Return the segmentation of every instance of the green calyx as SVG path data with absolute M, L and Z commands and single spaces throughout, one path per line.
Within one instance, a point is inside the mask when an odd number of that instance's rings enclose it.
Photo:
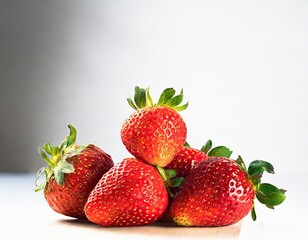
M 202 146 L 201 151 L 205 153 L 209 156 L 224 157 L 229 158 L 233 152 L 228 148 L 224 146 L 219 146 L 212 148 L 212 142 L 213 141 L 209 140 L 205 143 L 206 144 Z
M 171 192 L 170 187 L 177 188 L 181 187 L 183 184 L 185 180 L 183 177 L 175 177 L 177 174 L 176 170 L 172 169 L 169 169 L 165 170 L 164 168 L 160 167 L 157 165 L 156 167 L 165 184 L 166 189 L 170 197 L 173 198 L 174 196 L 175 195 Z
M 84 148 L 83 146 L 75 145 L 77 131 L 71 124 L 69 124 L 70 133 L 59 146 L 53 147 L 48 143 L 44 144 L 43 148 L 37 148 L 41 156 L 45 161 L 48 165 L 48 167 L 44 167 L 39 170 L 37 174 L 35 183 L 36 187 L 35 191 L 39 191 L 45 188 L 48 181 L 52 178 L 56 179 L 57 184 L 62 185 L 64 182 L 64 174 L 72 173 L 75 171 L 74 166 L 66 161 L 66 159 L 82 151 Z M 40 177 L 45 172 L 45 181 L 39 184 L 37 183 Z
M 135 88 L 135 92 L 133 100 L 130 98 L 127 99 L 128 103 L 133 109 L 138 110 L 146 107 L 161 106 L 167 106 L 176 110 L 177 111 L 181 111 L 185 110 L 188 106 L 188 102 L 182 105 L 179 105 L 182 103 L 184 95 L 183 94 L 183 88 L 180 93 L 181 94 L 175 95 L 176 91 L 172 88 L 168 88 L 163 91 L 159 98 L 158 103 L 154 104 L 150 94 L 150 90 L 148 87 L 147 89 L 139 88 L 137 85 Z
M 248 170 L 241 156 L 238 156 L 237 163 L 243 171 L 247 174 L 249 179 L 252 183 L 255 191 L 255 195 L 259 202 L 265 205 L 269 208 L 274 210 L 274 206 L 276 206 L 282 203 L 286 198 L 285 194 L 286 190 L 282 189 L 279 189 L 275 186 L 271 184 L 267 183 L 261 183 L 261 179 L 264 172 L 268 172 L 269 173 L 274 174 L 274 169 L 272 165 L 268 162 L 261 160 L 256 160 L 250 163 Z M 253 205 L 251 212 L 252 219 L 256 221 L 256 213 Z

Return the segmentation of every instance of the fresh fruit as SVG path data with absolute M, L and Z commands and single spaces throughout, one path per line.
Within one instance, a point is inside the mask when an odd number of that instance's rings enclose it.
M 224 146 L 220 146 L 213 148 L 212 147 L 212 141 L 208 140 L 204 146 L 200 150 L 193 148 L 191 148 L 187 142 L 179 151 L 171 163 L 166 166 L 165 169 L 171 169 L 175 170 L 177 174 L 175 175 L 178 177 L 183 177 L 185 178 L 191 171 L 194 168 L 201 162 L 205 160 L 207 160 L 208 156 L 218 156 L 229 157 L 232 153 L 229 148 L 228 148 Z
M 171 88 L 165 89 L 161 95 L 157 104 L 153 104 L 149 91 L 149 89 L 142 89 L 136 86 L 135 90 L 134 101 L 129 98 L 128 101 L 129 105 L 137 111 L 128 118 L 124 123 L 121 130 L 121 137 L 124 145 L 131 154 L 137 158 L 142 160 L 147 163 L 163 167 L 170 163 L 186 141 L 187 132 L 186 125 L 179 113 L 176 111 L 181 111 L 187 108 L 188 103 L 181 106 L 180 105 L 183 99 L 183 90 L 179 95 L 175 96 L 175 90 Z
M 45 144 L 43 149 L 39 147 L 39 151 L 44 160 L 48 163 L 48 167 L 43 167 L 38 173 L 36 181 L 40 178 L 41 174 L 45 172 L 45 181 L 37 186 L 36 192 L 37 191 L 44 189 L 44 195 L 50 207 L 55 211 L 61 214 L 77 218 L 85 218 L 84 206 L 90 193 L 105 172 L 106 172 L 114 165 L 111 157 L 102 150 L 92 144 L 83 146 L 79 145 L 75 145 L 76 137 L 76 130 L 72 125 L 68 125 L 70 133 L 60 145 L 59 147 L 53 147 L 49 144 Z
M 103 176 L 91 193 L 85 206 L 85 212 L 87 217 L 90 221 L 103 226 L 118 226 L 122 227 L 143 225 L 150 224 L 157 220 L 164 212 L 168 204 L 168 195 L 163 181 L 156 168 L 137 159 L 133 158 L 127 158 L 112 168 L 105 174 Z
M 181 189 L 175 197 L 170 208 L 170 214 L 172 218 L 178 225 L 187 226 L 223 226 L 233 224 L 239 221 L 251 211 L 254 221 L 256 217 L 254 206 L 254 196 L 262 203 L 271 208 L 282 203 L 285 199 L 284 190 L 267 183 L 261 183 L 261 177 L 264 171 L 274 173 L 273 167 L 270 163 L 260 160 L 253 161 L 247 170 L 240 156 L 236 161 L 227 158 L 219 157 L 209 157 L 208 161 L 204 161 L 191 171 Z
M 180 150 L 171 163 L 167 165 L 164 169 L 166 169 L 167 181 L 165 181 L 167 189 L 169 190 L 169 203 L 168 208 L 164 215 L 159 219 L 159 222 L 163 222 L 167 223 L 173 222 L 168 210 L 172 204 L 173 198 L 181 188 L 181 187 L 184 182 L 186 177 L 188 176 L 192 169 L 196 167 L 199 163 L 208 159 L 209 157 L 214 155 L 219 156 L 229 157 L 232 153 L 229 148 L 223 146 L 219 146 L 212 149 L 212 141 L 208 140 L 204 146 L 200 150 L 193 148 L 186 142 L 184 146 Z

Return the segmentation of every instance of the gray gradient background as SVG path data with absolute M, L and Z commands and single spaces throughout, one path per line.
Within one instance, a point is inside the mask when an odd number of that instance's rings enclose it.
M 1 151 L 0 172 L 34 172 L 44 164 L 37 152 L 37 147 L 46 142 L 57 145 L 68 132 L 67 123 L 72 123 L 78 130 L 78 143 L 95 143 L 113 156 L 115 163 L 129 155 L 120 140 L 120 129 L 124 119 L 133 112 L 126 103 L 126 98 L 132 95 L 134 85 L 151 86 L 153 98 L 157 98 L 160 91 L 166 87 L 184 88 L 185 97 L 191 104 L 182 115 L 188 125 L 188 140 L 193 147 L 200 147 L 210 137 L 215 143 L 228 145 L 248 161 L 261 158 L 272 162 L 280 174 L 296 173 L 300 176 L 307 176 L 308 118 L 308 13 L 308 1 L 302 1 L 94 1 L 65 0 L 53 1 L 30 0 L 24 1 L 0 0 L 0 145 Z

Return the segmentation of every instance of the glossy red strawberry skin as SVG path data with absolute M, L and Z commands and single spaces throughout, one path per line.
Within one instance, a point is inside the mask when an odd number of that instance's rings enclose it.
M 153 165 L 158 165 L 163 167 L 170 163 L 186 141 L 187 131 L 186 125 L 182 118 L 178 113 L 178 112 L 171 108 L 166 106 L 156 106 L 152 107 L 147 107 L 137 111 L 128 118 L 124 123 L 121 130 L 121 136 L 123 143 L 129 152 L 135 157 Z
M 182 147 L 170 164 L 169 164 L 164 168 L 167 169 L 172 169 L 176 170 L 177 174 L 176 176 L 179 177 L 183 177 L 185 178 L 191 171 L 194 168 L 201 162 L 208 159 L 207 155 L 203 152 L 199 150 L 193 148 L 187 147 Z
M 164 212 L 168 204 L 168 195 L 164 183 L 159 174 L 156 168 L 137 159 L 133 158 L 127 158 L 109 170 L 98 183 L 91 193 L 85 206 L 85 212 L 88 219 L 97 224 L 104 226 L 116 226 L 120 227 L 135 226 L 150 224 L 157 220 Z
M 90 193 L 100 179 L 114 164 L 110 156 L 96 146 L 90 144 L 84 149 L 80 153 L 66 159 L 69 163 L 73 165 L 75 170 L 73 173 L 65 174 L 64 182 L 63 185 L 58 185 L 54 178 L 51 178 L 48 182 L 44 190 L 44 195 L 50 207 L 55 211 L 61 214 L 77 218 L 85 218 L 84 206 Z
M 254 195 L 254 188 L 252 184 L 249 180 L 246 173 L 242 171 L 238 164 L 233 160 L 220 157 L 209 157 L 209 159 L 200 163 L 188 176 L 182 188 L 175 197 L 170 208 L 170 215 L 177 224 L 185 226 L 223 226 L 236 223 L 249 213 L 253 205 Z

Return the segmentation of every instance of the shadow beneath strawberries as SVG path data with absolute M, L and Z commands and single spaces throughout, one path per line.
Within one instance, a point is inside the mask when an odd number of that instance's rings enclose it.
M 125 236 L 132 235 L 139 235 L 152 237 L 159 236 L 169 236 L 172 238 L 182 238 L 186 237 L 189 238 L 193 237 L 198 239 L 199 238 L 214 237 L 218 239 L 225 238 L 232 239 L 236 239 L 240 232 L 242 221 L 236 224 L 230 226 L 220 227 L 182 227 L 172 223 L 155 223 L 151 225 L 144 226 L 130 227 L 103 227 L 90 222 L 88 220 L 70 219 L 63 219 L 58 221 L 58 223 L 65 226 L 83 228 L 93 232 L 94 229 L 96 233 L 102 232 L 107 233 L 114 236 L 125 235 Z
M 81 227 L 88 228 L 99 228 L 101 227 L 91 222 L 86 219 L 61 219 L 57 221 L 59 224 L 69 226 Z

